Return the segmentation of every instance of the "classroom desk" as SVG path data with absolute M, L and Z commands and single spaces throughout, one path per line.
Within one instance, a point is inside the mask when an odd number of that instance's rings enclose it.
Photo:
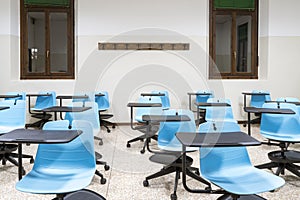
M 5 95 L 7 94 L 1 95 L 0 93 L 0 98 L 15 98 L 23 96 L 19 94 L 13 95 Z
M 203 95 L 208 96 L 212 95 L 212 93 L 202 92 L 189 92 L 187 93 L 189 97 L 189 110 L 192 110 L 191 105 L 192 104 L 191 101 L 191 96 L 193 95 L 197 96 L 198 95 Z
M 206 133 L 208 132 L 203 133 L 197 132 L 191 133 L 193 132 L 179 132 L 175 135 L 182 144 L 182 174 L 183 172 L 182 179 L 183 185 L 186 190 L 193 193 L 201 193 L 218 194 L 222 194 L 227 193 L 223 190 L 212 190 L 210 186 L 204 189 L 192 189 L 187 185 L 186 174 L 187 176 L 186 169 L 186 147 L 224 147 L 247 146 L 258 146 L 262 143 L 243 132 L 237 132 L 215 133 Z M 253 199 L 257 199 L 254 196 Z M 243 197 L 240 198 L 243 199 Z
M 290 109 L 271 108 L 264 108 L 248 107 L 244 107 L 244 111 L 247 112 L 248 118 L 247 122 L 248 126 L 248 134 L 250 137 L 251 133 L 251 124 L 250 113 L 256 113 L 260 114 L 264 113 L 273 114 L 295 114 L 295 112 Z
M 89 98 L 89 96 L 85 94 L 86 95 L 60 95 L 55 98 L 58 99 L 59 99 L 59 106 L 63 106 L 63 105 L 62 101 L 67 99 L 69 100 L 74 99 L 72 100 L 76 99 L 80 99 L 84 101 L 82 101 L 83 103 L 83 108 L 85 105 L 85 101 L 83 100 L 88 100 Z M 62 112 L 60 112 L 60 118 L 63 119 Z
M 81 112 L 91 109 L 91 107 L 78 107 L 62 106 L 55 106 L 47 108 L 46 108 L 41 111 L 45 113 L 48 112 L 54 112 L 54 120 L 57 120 L 57 113 L 60 112 L 58 113 L 67 112 Z M 62 120 L 62 115 L 61 118 Z
M 129 102 L 127 105 L 127 107 L 130 107 L 130 124 L 132 129 L 135 130 L 140 130 L 145 129 L 147 125 L 145 126 L 134 126 L 133 117 L 133 108 L 152 107 L 162 107 L 162 104 L 160 103 L 145 103 L 133 102 Z M 149 136 L 146 134 L 144 134 L 140 136 L 132 139 L 128 141 L 127 142 L 127 147 L 130 147 L 130 143 L 141 140 L 145 139 Z M 144 144 L 143 150 L 142 148 L 141 153 L 143 153 L 145 152 L 145 148 L 146 142 Z M 155 136 L 154 134 L 153 138 Z
M 22 173 L 23 169 L 22 164 L 22 143 L 42 144 L 63 143 L 67 143 L 71 141 L 80 135 L 83 132 L 80 130 L 44 130 L 22 129 L 17 129 L 0 136 L 0 142 L 9 143 L 18 143 L 18 171 L 19 181 L 22 177 Z
M 300 102 L 288 101 L 280 101 L 273 100 L 269 101 L 264 101 L 267 103 L 277 103 L 279 107 L 280 103 L 288 103 L 293 104 L 297 106 L 300 106 Z
M 197 117 L 196 119 L 197 123 L 195 124 L 199 125 L 200 123 L 200 107 L 222 107 L 231 106 L 230 104 L 221 102 L 210 102 L 212 103 L 204 102 L 200 102 L 198 103 L 197 102 L 193 103 L 197 106 Z
M 141 93 L 141 96 L 151 96 L 149 97 L 154 96 L 165 96 L 165 94 L 163 93 Z
M 151 124 L 155 124 L 161 122 L 175 122 L 188 121 L 192 120 L 186 115 L 143 115 L 142 118 L 142 120 L 146 122 L 147 126 L 147 129 L 146 134 L 150 137 L 146 138 L 146 142 L 145 144 L 147 148 L 148 151 L 152 153 L 156 153 L 150 149 L 149 145 L 151 137 L 150 131 L 151 125 Z M 144 151 L 145 149 L 145 145 L 143 149 Z

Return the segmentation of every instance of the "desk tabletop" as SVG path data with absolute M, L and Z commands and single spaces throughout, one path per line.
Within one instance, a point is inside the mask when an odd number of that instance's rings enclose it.
M 17 129 L 0 136 L 0 141 L 10 143 L 10 142 L 15 143 L 33 143 L 37 144 L 48 143 L 66 143 L 71 141 L 81 134 L 83 132 L 80 130 L 46 130 L 26 129 Z
M 246 146 L 257 146 L 261 144 L 261 142 L 260 142 L 254 138 L 243 132 L 228 132 L 220 133 L 212 132 L 214 133 L 186 132 L 179 132 L 175 134 L 177 135 L 176 136 L 181 143 L 185 146 L 192 147 L 225 147 Z
M 7 94 L 1 95 L 0 93 L 0 98 L 15 98 L 23 96 L 19 94 Z
M 208 103 L 206 102 L 197 102 L 193 103 L 197 106 L 210 107 L 224 107 L 231 106 L 231 105 L 227 103 L 217 102 Z
M 270 95 L 270 93 L 264 92 L 242 92 L 243 95 Z
M 11 107 L 5 106 L 0 106 L 0 110 L 5 110 L 10 108 Z
M 186 115 L 143 115 L 142 118 L 143 121 L 154 122 L 173 122 L 186 121 L 190 121 L 191 119 Z
M 165 96 L 165 94 L 163 93 L 141 93 L 141 96 Z
M 289 109 L 273 108 L 263 108 L 249 107 L 245 107 L 244 110 L 245 112 L 254 113 L 260 113 L 277 114 L 295 114 L 295 112 L 293 110 Z
M 60 95 L 55 98 L 57 99 L 87 99 L 90 97 L 87 95 Z
M 206 95 L 207 96 L 212 95 L 212 93 L 204 92 L 189 92 L 186 94 L 191 95 Z
M 42 110 L 42 112 L 81 112 L 91 109 L 91 107 L 79 107 L 63 106 L 52 106 L 54 107 L 49 107 Z
M 26 94 L 26 96 L 30 97 L 33 96 L 37 96 L 35 97 L 42 96 L 50 96 L 53 94 L 47 93 L 39 93 L 37 94 Z
M 272 100 L 270 101 L 264 101 L 267 103 L 279 103 L 277 104 L 283 103 L 287 103 L 294 104 L 298 106 L 300 105 L 300 102 L 286 101 L 280 101 Z
M 160 103 L 141 103 L 135 102 L 131 102 L 127 104 L 127 107 L 162 107 L 162 104 Z

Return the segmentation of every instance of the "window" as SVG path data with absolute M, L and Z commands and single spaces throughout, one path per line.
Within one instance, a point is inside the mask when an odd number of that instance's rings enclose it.
M 74 79 L 74 0 L 21 0 L 20 6 L 21 10 L 21 79 Z
M 258 49 L 257 51 L 258 43 L 258 31 L 257 33 L 258 25 L 258 0 L 210 0 L 210 49 L 209 49 L 211 58 L 214 62 L 210 62 L 209 69 L 209 78 L 214 79 L 220 78 L 227 79 L 258 79 Z

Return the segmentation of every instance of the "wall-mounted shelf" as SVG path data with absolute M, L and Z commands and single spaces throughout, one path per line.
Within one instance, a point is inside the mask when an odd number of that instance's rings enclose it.
M 190 44 L 188 43 L 119 43 L 103 42 L 99 42 L 98 45 L 98 50 L 175 50 L 179 51 L 184 50 L 189 50 L 190 46 Z

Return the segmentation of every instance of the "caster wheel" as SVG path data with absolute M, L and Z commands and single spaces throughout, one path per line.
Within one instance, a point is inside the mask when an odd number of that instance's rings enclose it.
M 106 183 L 106 179 L 104 178 L 103 177 L 100 181 L 101 184 L 105 184 Z
M 115 125 L 113 125 L 112 128 L 115 128 Z
M 198 171 L 199 170 L 195 171 L 195 174 L 199 176 L 200 176 L 200 172 Z
M 148 187 L 149 186 L 149 182 L 146 180 L 143 181 L 143 186 L 146 187 Z
M 246 127 L 247 125 L 248 124 L 243 124 L 243 127 Z
M 23 168 L 22 170 L 22 174 L 23 176 L 27 173 L 26 172 Z
M 6 160 L 4 158 L 2 161 L 2 165 L 6 165 Z
M 103 140 L 99 141 L 99 145 L 103 145 L 103 141 L 101 141 Z
M 211 187 L 207 186 L 209 187 L 205 187 L 205 190 L 211 190 Z
M 170 198 L 171 196 L 171 200 L 177 200 L 177 195 L 175 194 L 171 194 Z
M 112 130 L 107 130 L 107 133 L 110 133 L 111 131 Z
M 34 159 L 32 157 L 30 160 L 30 164 L 33 164 L 34 163 Z
M 130 148 L 131 146 L 128 142 L 127 144 L 127 148 Z
M 106 171 L 110 169 L 110 166 L 108 165 L 104 165 L 105 172 Z
M 145 150 L 141 150 L 140 153 L 143 154 L 145 153 Z

